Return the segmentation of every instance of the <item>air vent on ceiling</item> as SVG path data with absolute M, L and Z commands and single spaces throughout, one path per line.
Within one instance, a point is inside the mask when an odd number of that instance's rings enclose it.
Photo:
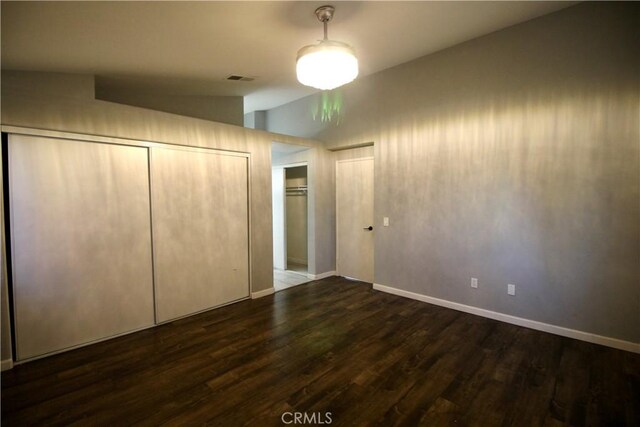
M 238 81 L 251 81 L 255 80 L 254 78 L 236 75 L 229 75 L 231 76 L 227 77 L 227 80 Z

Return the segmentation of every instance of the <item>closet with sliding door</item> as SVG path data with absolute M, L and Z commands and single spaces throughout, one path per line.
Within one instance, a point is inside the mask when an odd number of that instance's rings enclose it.
M 250 295 L 249 226 L 249 154 L 217 150 L 52 132 L 4 128 L 6 204 L 9 208 L 9 260 L 11 264 L 11 290 L 15 359 L 25 361 L 145 328 L 246 298 Z

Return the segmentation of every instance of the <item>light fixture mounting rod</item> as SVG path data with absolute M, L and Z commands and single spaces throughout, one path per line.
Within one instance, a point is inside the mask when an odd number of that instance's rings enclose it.
M 314 11 L 319 21 L 323 23 L 324 27 L 324 39 L 327 40 L 328 38 L 328 22 L 332 20 L 334 14 L 335 8 L 330 5 L 327 5 L 319 7 Z
M 333 6 L 329 5 L 325 5 L 325 6 L 318 7 L 315 11 L 315 13 L 317 17 L 320 22 L 326 22 L 330 21 L 333 17 L 335 9 Z

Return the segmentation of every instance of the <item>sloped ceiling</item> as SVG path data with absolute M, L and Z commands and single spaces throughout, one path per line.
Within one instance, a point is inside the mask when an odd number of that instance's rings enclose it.
M 272 108 L 316 92 L 299 84 L 295 76 L 295 59 L 297 50 L 304 45 L 315 43 L 322 35 L 322 27 L 313 13 L 323 2 L 16 2 L 2 1 L 2 69 L 89 73 L 97 75 L 103 88 L 146 90 L 174 95 L 245 96 L 245 112 Z M 337 13 L 329 28 L 329 37 L 352 44 L 358 53 L 362 75 L 370 74 L 471 39 L 570 6 L 576 2 L 333 2 Z M 225 80 L 231 74 L 253 77 L 251 82 Z

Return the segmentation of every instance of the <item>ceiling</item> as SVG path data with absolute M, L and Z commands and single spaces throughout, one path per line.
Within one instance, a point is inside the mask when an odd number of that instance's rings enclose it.
M 174 95 L 245 96 L 245 112 L 269 109 L 316 92 L 297 83 L 295 72 L 296 50 L 322 38 L 322 27 L 313 13 L 315 8 L 328 2 L 94 2 L 1 2 L 2 69 L 87 73 L 98 75 L 102 84 L 123 89 L 149 90 Z M 329 27 L 329 38 L 346 42 L 355 47 L 360 63 L 360 75 L 368 75 L 465 41 L 575 4 L 571 2 L 334 2 L 336 14 Z M 226 81 L 231 74 L 253 77 L 254 81 Z

